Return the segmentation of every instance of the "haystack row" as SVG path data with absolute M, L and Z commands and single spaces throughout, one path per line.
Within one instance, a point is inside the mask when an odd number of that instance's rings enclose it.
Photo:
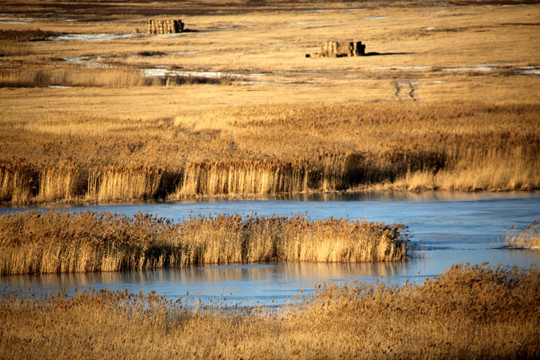
M 366 46 L 359 41 L 355 42 L 354 41 L 348 42 L 330 41 L 326 41 L 321 44 L 321 52 L 313 54 L 314 55 L 308 54 L 305 56 L 310 57 L 345 57 L 364 56 L 366 55 L 365 50 Z
M 155 20 L 149 19 L 151 20 L 147 20 L 147 33 L 152 34 L 162 34 L 179 33 L 183 32 L 184 27 L 184 23 L 180 20 L 171 20 L 173 19 L 165 20 Z

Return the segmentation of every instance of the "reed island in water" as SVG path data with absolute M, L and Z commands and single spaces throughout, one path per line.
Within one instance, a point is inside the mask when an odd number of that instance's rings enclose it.
M 276 262 L 288 261 L 333 262 L 403 261 L 407 258 L 408 238 L 399 231 L 405 228 L 398 224 L 389 225 L 362 220 L 334 219 L 311 220 L 305 216 L 280 217 L 276 216 L 268 217 L 225 215 L 193 217 L 186 221 L 175 223 L 165 219 L 140 213 L 130 217 L 115 214 L 86 212 L 73 214 L 61 211 L 39 212 L 29 212 L 0 215 L 0 274 L 16 274 L 143 270 L 192 266 L 197 265 Z

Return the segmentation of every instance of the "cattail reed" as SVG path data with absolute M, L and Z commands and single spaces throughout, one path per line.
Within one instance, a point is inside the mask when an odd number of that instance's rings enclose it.
M 105 169 L 94 168 L 90 170 L 87 198 L 102 201 L 134 199 L 153 199 L 159 189 L 162 173 L 163 170 L 141 166 L 128 168 L 124 167 L 109 167 Z

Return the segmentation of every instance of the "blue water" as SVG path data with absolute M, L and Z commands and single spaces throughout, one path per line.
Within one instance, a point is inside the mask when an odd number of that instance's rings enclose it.
M 15 276 L 0 277 L 0 288 L 11 290 L 31 288 L 32 292 L 49 292 L 64 288 L 71 292 L 75 289 L 99 288 L 148 292 L 155 290 L 169 298 L 191 304 L 282 304 L 293 296 L 312 293 L 317 284 L 332 281 L 340 283 L 355 280 L 374 282 L 382 276 L 389 277 L 393 282 L 402 283 L 408 279 L 420 282 L 443 272 L 454 264 L 463 263 L 480 264 L 486 262 L 511 266 L 515 264 L 521 267 L 540 266 L 540 251 L 500 249 L 505 233 L 512 225 L 520 227 L 540 218 L 540 193 L 482 194 L 456 194 L 430 193 L 419 195 L 410 194 L 386 195 L 332 195 L 294 198 L 286 200 L 257 200 L 165 203 L 68 207 L 68 211 L 107 211 L 121 213 L 129 216 L 138 212 L 149 213 L 179 221 L 201 214 L 207 215 L 223 213 L 249 215 L 255 213 L 260 216 L 306 214 L 313 219 L 335 217 L 364 218 L 370 221 L 398 222 L 408 225 L 414 247 L 418 249 L 414 258 L 404 263 L 390 264 L 331 264 L 291 263 L 194 267 L 186 269 L 173 269 L 139 272 Z M 27 211 L 27 208 L 0 207 L 0 214 L 13 211 Z

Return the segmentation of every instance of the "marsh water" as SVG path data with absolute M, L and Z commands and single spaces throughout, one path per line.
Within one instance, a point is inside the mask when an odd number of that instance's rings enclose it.
M 502 247 L 505 234 L 512 226 L 523 227 L 540 218 L 540 192 L 533 193 L 479 194 L 457 194 L 439 193 L 417 194 L 382 194 L 301 196 L 277 200 L 258 200 L 164 203 L 68 207 L 69 211 L 105 211 L 121 213 L 129 216 L 139 212 L 154 214 L 177 221 L 201 214 L 207 215 L 220 213 L 267 216 L 275 215 L 286 216 L 302 213 L 313 219 L 334 217 L 363 218 L 369 221 L 399 222 L 407 226 L 414 250 L 412 259 L 402 263 L 337 264 L 297 263 L 245 264 L 134 272 L 15 276 L 0 276 L 0 289 L 29 291 L 42 293 L 64 289 L 71 293 L 76 289 L 101 288 L 134 292 L 154 290 L 172 300 L 180 300 L 188 304 L 282 304 L 292 297 L 312 293 L 318 284 L 332 282 L 342 283 L 355 281 L 374 282 L 384 276 L 386 281 L 402 283 L 407 280 L 421 282 L 426 278 L 442 273 L 453 265 L 462 263 L 499 265 L 527 267 L 540 265 L 540 251 L 508 249 Z M 26 211 L 30 208 L 0 207 L 0 214 L 13 211 Z

